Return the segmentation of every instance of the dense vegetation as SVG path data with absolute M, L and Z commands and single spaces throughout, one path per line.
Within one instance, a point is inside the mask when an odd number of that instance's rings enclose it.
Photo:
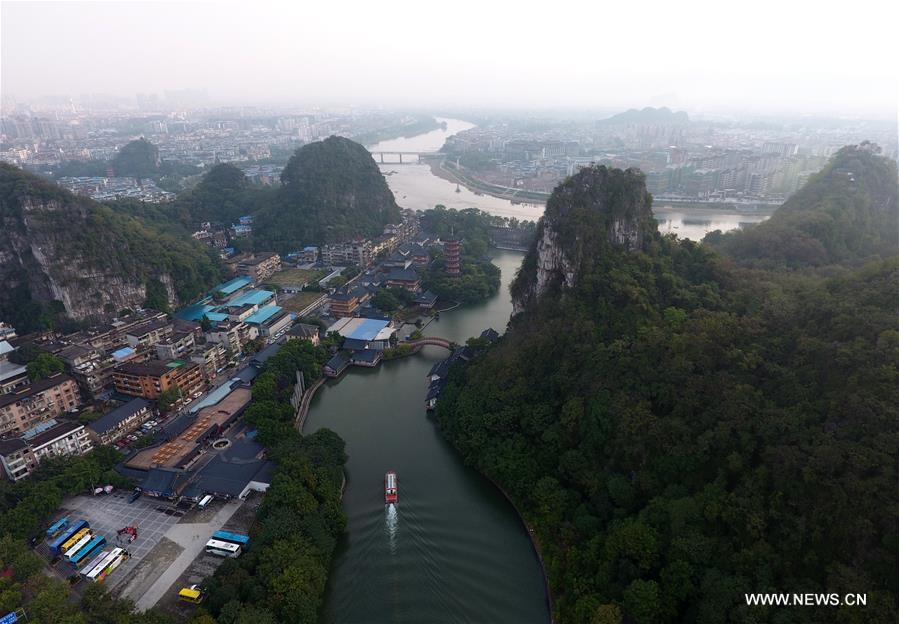
M 746 231 L 710 235 L 707 240 L 742 262 L 765 268 L 787 267 L 791 268 L 820 267 L 837 263 L 853 263 L 894 254 L 899 246 L 899 221 L 896 162 L 879 156 L 880 149 L 870 143 L 843 147 L 832 160 L 768 220 Z
M 475 208 L 459 210 L 449 209 L 442 205 L 438 205 L 421 213 L 421 225 L 423 230 L 442 239 L 458 238 L 466 242 L 463 252 L 477 259 L 484 257 L 490 244 L 492 231 L 497 228 L 517 232 L 519 243 L 528 246 L 536 233 L 536 222 L 492 215 Z
M 243 171 L 231 164 L 226 163 L 213 166 L 193 189 L 180 195 L 176 202 L 180 217 L 187 217 L 189 223 L 195 225 L 204 221 L 226 225 L 237 222 L 240 216 L 251 214 L 275 199 L 276 189 L 266 188 L 254 188 L 250 186 Z
M 452 277 L 445 274 L 443 257 L 439 254 L 430 268 L 421 270 L 423 288 L 432 291 L 444 300 L 471 303 L 483 300 L 497 292 L 500 284 L 500 270 L 486 257 L 491 243 L 491 233 L 496 227 L 508 232 L 514 232 L 520 244 L 528 244 L 533 238 L 536 227 L 534 222 L 495 216 L 474 208 L 458 210 L 439 205 L 433 209 L 427 210 L 421 216 L 422 229 L 442 239 L 458 238 L 462 240 L 461 253 L 462 276 Z
M 209 598 L 207 607 L 221 624 L 284 622 L 313 623 L 317 620 L 337 539 L 345 528 L 346 520 L 341 507 L 343 468 L 346 458 L 343 440 L 327 428 L 305 437 L 296 430 L 294 410 L 289 402 L 298 371 L 302 371 L 308 385 L 321 377 L 323 365 L 329 357 L 326 346 L 315 347 L 309 341 L 289 341 L 268 361 L 253 387 L 253 402 L 245 414 L 246 421 L 258 427 L 258 439 L 267 447 L 269 456 L 278 466 L 250 533 L 252 546 L 238 560 L 227 559 L 208 583 Z
M 473 303 L 482 301 L 497 293 L 500 285 L 500 269 L 487 259 L 481 259 L 475 260 L 465 255 L 465 246 L 463 242 L 463 252 L 461 260 L 461 276 L 450 276 L 445 273 L 442 257 L 436 259 L 431 268 L 422 270 L 422 288 L 431 291 L 444 301 L 454 301 L 464 303 Z
M 170 223 L 164 208 L 149 208 L 139 202 L 122 202 L 106 205 L 70 193 L 49 182 L 3 163 L 0 167 L 0 253 L 8 259 L 0 269 L 8 295 L 0 299 L 0 316 L 23 332 L 53 325 L 67 315 L 83 318 L 116 312 L 122 307 L 142 305 L 143 300 L 135 298 L 140 289 L 149 288 L 151 296 L 174 304 L 166 287 L 160 295 L 158 282 L 170 281 L 177 302 L 186 302 L 205 291 L 220 278 L 218 259 L 213 251 L 191 239 L 186 230 Z M 52 301 L 60 287 L 67 291 L 66 303 Z M 71 301 L 77 303 L 77 309 L 67 308 Z M 34 256 L 34 249 L 40 249 L 41 258 Z
M 290 160 L 281 175 L 282 185 L 275 200 L 256 212 L 253 235 L 257 247 L 283 251 L 293 250 L 304 244 L 318 244 L 348 240 L 355 236 L 373 237 L 381 234 L 386 224 L 399 222 L 401 217 L 399 208 L 379 169 L 369 153 L 362 145 L 341 137 L 332 136 L 325 140 L 307 145 L 298 150 Z
M 456 367 L 437 407 L 440 426 L 466 459 L 503 486 L 530 524 L 542 549 L 558 621 L 591 623 L 738 622 L 891 622 L 899 621 L 899 528 L 899 315 L 899 257 L 875 261 L 854 271 L 831 269 L 838 277 L 821 277 L 810 272 L 776 273 L 741 267 L 704 245 L 662 237 L 648 224 L 643 246 L 630 251 L 611 242 L 601 229 L 579 263 L 576 287 L 558 286 L 529 303 L 497 346 L 466 368 Z M 746 592 L 866 592 L 867 607 L 746 607 Z M 868 207 L 895 197 L 895 173 L 884 194 L 858 195 L 837 185 L 815 204 L 827 213 L 845 192 L 855 199 L 842 204 L 843 236 L 854 241 Z M 859 257 L 875 255 L 882 241 L 872 238 L 854 250 Z M 577 223 L 576 209 L 564 227 L 601 228 L 602 219 Z M 534 267 L 526 267 L 518 280 L 532 280 Z M 757 241 L 774 229 L 758 228 Z M 867 175 L 857 166 L 856 182 Z

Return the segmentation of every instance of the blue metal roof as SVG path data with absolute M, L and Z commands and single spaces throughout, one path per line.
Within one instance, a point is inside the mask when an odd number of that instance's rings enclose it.
M 197 321 L 201 320 L 203 316 L 208 314 L 215 307 L 201 303 L 198 303 L 184 308 L 175 315 L 177 319 L 192 321 Z
M 374 339 L 381 330 L 389 325 L 389 321 L 373 319 L 366 319 L 356 327 L 354 331 L 347 337 L 359 340 L 369 341 Z
M 240 277 L 236 277 L 213 288 L 211 292 L 221 292 L 228 296 L 243 287 L 248 285 L 252 282 L 251 278 L 244 276 Z
M 254 289 L 245 293 L 227 303 L 231 306 L 240 306 L 245 304 L 260 305 L 274 298 L 276 294 L 270 291 Z
M 123 359 L 131 356 L 135 354 L 135 349 L 128 347 L 124 347 L 112 352 L 112 357 L 117 360 Z
M 228 319 L 228 315 L 224 313 L 218 312 L 208 312 L 206 315 L 209 320 L 214 322 L 223 321 Z
M 262 307 L 243 321 L 249 324 L 259 324 L 263 323 L 283 309 L 279 306 L 273 305 Z

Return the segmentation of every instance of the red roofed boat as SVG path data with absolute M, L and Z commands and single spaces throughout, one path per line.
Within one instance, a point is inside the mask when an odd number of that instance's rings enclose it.
M 385 504 L 393 504 L 398 502 L 398 482 L 396 473 L 393 471 L 388 471 L 385 476 Z

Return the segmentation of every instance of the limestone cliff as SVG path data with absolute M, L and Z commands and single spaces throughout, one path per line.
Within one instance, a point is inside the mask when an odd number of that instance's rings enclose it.
M 513 314 L 517 314 L 550 289 L 573 287 L 582 273 L 597 256 L 612 249 L 642 249 L 657 233 L 657 227 L 651 211 L 651 196 L 646 192 L 644 175 L 636 169 L 610 169 L 604 166 L 585 167 L 555 188 L 547 204 L 545 213 L 538 224 L 537 235 L 511 288 L 513 299 Z
M 22 332 L 34 328 L 35 317 L 47 312 L 80 320 L 102 318 L 126 308 L 140 307 L 145 301 L 147 284 L 154 280 L 163 284 L 170 306 L 182 303 L 212 285 L 219 275 L 218 265 L 208 252 L 186 234 L 182 237 L 105 205 L 72 194 L 44 180 L 8 165 L 0 165 L 0 280 L 4 285 L 0 314 L 5 321 L 16 323 Z

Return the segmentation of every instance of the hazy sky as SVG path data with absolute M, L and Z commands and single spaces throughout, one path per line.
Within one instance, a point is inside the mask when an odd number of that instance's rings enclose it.
M 0 83 L 3 93 L 19 98 L 96 93 L 123 95 L 192 87 L 206 88 L 214 101 L 224 103 L 319 102 L 421 106 L 626 107 L 665 104 L 693 111 L 746 110 L 895 116 L 899 83 L 895 29 L 896 15 L 889 2 L 861 0 L 829 4 L 823 0 L 665 1 L 466 1 L 331 0 L 280 2 L 4 2 L 0 5 L 2 32 Z

